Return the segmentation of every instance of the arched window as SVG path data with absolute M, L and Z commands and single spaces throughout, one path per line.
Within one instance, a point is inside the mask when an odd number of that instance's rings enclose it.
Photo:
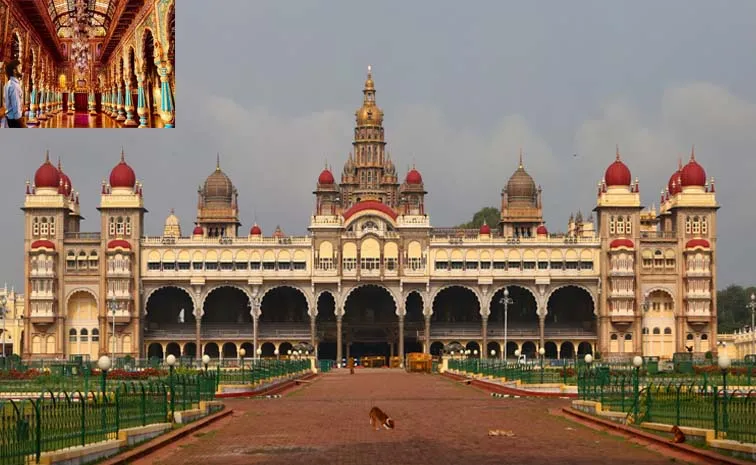
M 664 330 L 664 334 L 667 335 L 671 335 L 672 333 L 672 332 L 671 328 L 667 327 Z
M 77 340 L 77 333 L 76 329 L 72 328 L 69 331 L 69 342 L 75 343 Z
M 692 227 L 691 226 L 691 219 L 690 217 L 686 217 L 685 226 L 685 230 L 686 234 L 691 234 Z
M 660 329 L 658 327 L 654 327 L 656 328 L 653 328 L 653 334 L 655 335 L 659 335 L 660 333 Z
M 609 222 L 609 233 L 611 234 L 615 234 L 615 220 L 614 216 L 611 216 Z
M 616 333 L 612 333 L 610 339 L 613 340 L 617 340 L 618 338 L 617 334 Z
M 99 331 L 97 328 L 93 328 L 91 331 L 91 341 L 94 342 L 98 342 L 99 340 Z
M 54 217 L 50 217 L 49 222 L 49 231 L 50 237 L 54 237 L 55 235 L 55 219 Z
M 131 224 L 130 217 L 126 217 L 125 222 L 125 232 L 126 236 L 131 236 Z
M 642 334 L 647 335 L 649 334 L 649 329 L 646 327 L 644 327 L 642 331 Z
M 631 217 L 627 216 L 629 217 L 626 217 L 625 226 L 625 232 L 627 235 L 631 235 L 632 233 L 632 224 Z
M 118 216 L 116 220 L 116 235 L 120 236 L 124 235 L 124 221 L 123 217 Z
M 66 259 L 66 267 L 71 270 L 72 270 L 76 268 L 76 256 L 74 251 L 68 251 Z
M 89 259 L 89 268 L 91 269 L 95 269 L 95 271 L 98 267 L 98 256 L 97 252 L 93 250 L 93 251 L 90 252 Z
M 84 328 L 80 330 L 80 341 L 83 342 L 88 342 L 88 330 L 85 328 Z
M 704 333 L 702 334 L 701 335 L 701 340 L 708 340 L 708 334 Z
M 692 232 L 695 236 L 696 235 L 700 234 L 700 220 L 698 216 L 695 216 L 693 219 L 692 228 Z
M 707 217 L 702 217 L 701 220 L 701 234 L 705 236 L 708 235 L 708 224 Z
M 41 236 L 46 237 L 48 234 L 48 225 L 47 218 L 43 217 L 41 221 L 40 234 Z
M 626 335 L 625 333 L 625 338 L 623 338 L 627 341 L 633 340 L 632 339 L 632 333 L 627 333 Z
M 115 218 L 111 217 L 109 219 L 109 232 L 110 236 L 115 236 L 116 231 L 115 224 Z
M 624 217 L 620 216 L 617 221 L 616 227 L 617 229 L 617 234 L 622 235 L 625 233 L 625 224 Z
M 694 337 L 692 333 L 688 333 L 686 337 L 686 340 L 690 340 L 689 341 L 694 339 Z
M 86 269 L 87 267 L 87 255 L 85 251 L 80 251 L 78 257 L 78 268 L 81 269 Z
M 33 236 L 38 237 L 39 235 L 40 230 L 39 225 L 39 219 L 35 217 L 33 220 Z

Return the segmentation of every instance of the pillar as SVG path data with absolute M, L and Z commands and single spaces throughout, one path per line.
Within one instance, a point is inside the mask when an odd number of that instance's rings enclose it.
M 126 120 L 124 102 L 122 88 L 123 88 L 121 82 L 117 82 L 117 114 L 116 121 L 122 122 Z
M 137 74 L 138 89 L 138 93 L 137 112 L 139 116 L 139 128 L 147 128 L 148 117 L 148 110 L 146 107 L 146 98 L 144 90 L 144 74 L 142 73 Z
M 314 350 L 317 346 L 316 345 L 316 316 L 318 315 L 312 315 L 311 313 L 310 318 L 310 343 Z
M 257 356 L 257 351 L 259 347 L 258 345 L 259 343 L 258 339 L 259 331 L 259 315 L 253 315 L 253 349 L 255 352 L 255 357 L 259 358 L 258 354 Z
M 88 110 L 90 115 L 94 116 L 97 114 L 96 111 L 96 105 L 94 91 L 90 90 L 88 97 Z
M 488 325 L 488 315 L 482 315 L 481 326 L 482 337 L 481 352 L 481 359 L 488 357 L 488 351 L 487 347 L 488 341 L 487 333 Z
M 428 354 L 430 353 L 430 344 L 431 346 L 430 337 L 430 331 L 431 315 L 426 314 L 425 317 L 424 335 L 425 347 L 425 353 Z
M 126 118 L 123 126 L 131 127 L 138 126 L 134 119 L 134 108 L 131 91 L 131 80 L 125 82 L 125 103 L 124 107 L 126 112 Z
M 67 113 L 72 116 L 75 112 L 74 107 L 75 103 L 75 99 L 73 90 L 72 89 L 69 91 L 68 102 L 68 108 Z
M 49 118 L 46 114 L 46 104 L 45 106 L 46 98 L 45 90 L 44 86 L 41 86 L 39 92 L 39 110 L 37 118 L 41 121 L 45 121 Z
M 343 313 L 341 314 L 336 313 L 336 317 L 337 347 L 337 354 L 336 356 L 337 360 L 336 362 L 339 367 L 341 366 L 341 361 L 343 357 L 342 354 L 342 325 Z
M 404 349 L 404 321 L 405 315 L 398 315 L 398 355 L 400 358 L 400 367 L 404 369 L 404 360 L 405 356 Z
M 160 116 L 164 123 L 164 128 L 173 128 L 175 123 L 175 118 L 173 102 L 169 80 L 169 76 L 171 69 L 167 66 L 158 67 L 161 84 L 161 107 Z
M 35 127 L 39 125 L 39 122 L 36 117 L 38 108 L 37 99 L 38 94 L 36 86 L 33 86 L 31 90 L 30 97 L 30 107 L 27 119 L 27 127 Z
M 545 322 L 546 314 L 539 314 L 539 348 L 542 347 L 546 348 L 545 347 Z
M 201 342 L 201 312 L 198 317 L 195 311 L 196 326 L 195 324 L 195 343 L 196 351 L 195 355 L 197 360 L 201 360 L 203 355 L 203 348 Z

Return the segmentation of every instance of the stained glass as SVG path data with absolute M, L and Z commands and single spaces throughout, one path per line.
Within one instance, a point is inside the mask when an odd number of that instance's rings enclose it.
M 92 35 L 97 36 L 105 36 L 110 25 L 116 4 L 118 0 L 84 0 L 86 4 L 86 9 L 90 18 L 90 25 L 92 28 Z M 58 34 L 61 37 L 71 37 L 72 34 L 70 22 L 75 13 L 76 0 L 48 0 L 48 11 Z

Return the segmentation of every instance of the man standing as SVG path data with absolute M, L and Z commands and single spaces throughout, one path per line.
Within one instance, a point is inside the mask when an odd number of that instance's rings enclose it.
M 4 99 L 6 107 L 6 117 L 9 128 L 23 128 L 22 122 L 23 110 L 23 94 L 20 81 L 21 77 L 21 64 L 19 60 L 12 60 L 6 64 L 5 68 L 6 74 L 9 79 L 4 89 Z

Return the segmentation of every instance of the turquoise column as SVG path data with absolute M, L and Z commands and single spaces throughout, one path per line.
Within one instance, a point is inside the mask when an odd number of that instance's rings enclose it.
M 30 102 L 28 115 L 27 122 L 27 127 L 34 127 L 38 126 L 39 122 L 36 117 L 37 108 L 38 108 L 36 101 L 37 99 L 37 93 L 36 86 L 32 86 L 30 96 Z
M 88 106 L 89 114 L 92 115 L 96 115 L 95 95 L 93 90 L 90 90 L 88 97 Z
M 74 114 L 75 112 L 74 105 L 75 107 L 75 101 L 74 94 L 73 90 L 70 90 L 68 100 L 68 114 Z
M 137 75 L 138 87 L 138 93 L 137 112 L 139 116 L 139 128 L 147 128 L 147 115 L 148 111 L 146 107 L 146 98 L 143 85 L 144 79 L 144 75 L 142 74 Z
M 159 73 L 161 82 L 161 118 L 165 124 L 164 128 L 174 128 L 175 120 L 173 101 L 171 94 L 170 84 L 168 80 L 168 69 L 164 67 L 159 69 Z
M 40 90 L 39 111 L 38 115 L 38 119 L 43 121 L 47 119 L 47 115 L 45 114 L 46 107 L 45 109 L 46 101 L 46 93 L 44 88 L 43 86 Z
M 129 127 L 138 126 L 134 119 L 134 108 L 132 95 L 129 82 L 125 86 L 125 103 L 126 119 L 124 125 Z
M 125 110 L 123 102 L 124 102 L 122 88 L 119 83 L 117 92 L 118 92 L 117 100 L 118 104 L 117 113 L 118 115 L 116 119 L 118 121 L 125 121 L 126 117 L 125 116 Z

